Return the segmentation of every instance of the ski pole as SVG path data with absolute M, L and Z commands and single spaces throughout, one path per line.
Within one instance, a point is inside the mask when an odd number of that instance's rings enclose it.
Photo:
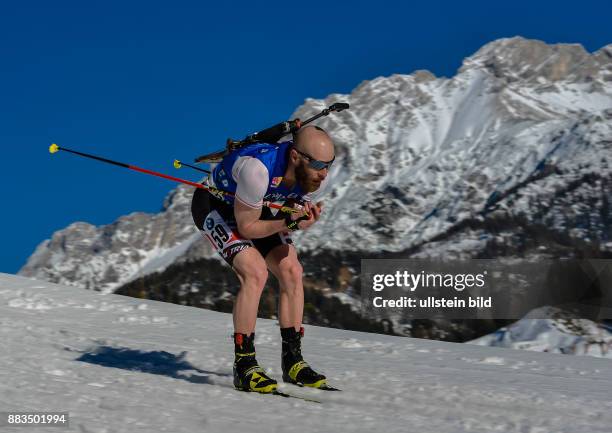
M 178 160 L 174 160 L 173 166 L 177 169 L 179 169 L 183 166 L 185 166 L 191 168 L 195 170 L 209 174 L 211 173 L 211 171 L 200 168 L 183 162 Z
M 58 146 L 57 144 L 52 143 L 49 148 L 49 152 L 52 154 L 56 153 L 61 150 L 67 152 L 80 156 L 92 159 L 111 164 L 154 176 L 160 177 L 206 190 L 212 193 L 218 193 L 230 196 L 235 196 L 235 194 L 231 192 L 218 189 L 214 187 L 204 185 L 168 175 L 143 168 L 133 165 L 120 162 L 97 156 Z M 296 213 L 301 212 L 300 210 L 265 201 L 262 206 L 277 209 L 286 213 Z

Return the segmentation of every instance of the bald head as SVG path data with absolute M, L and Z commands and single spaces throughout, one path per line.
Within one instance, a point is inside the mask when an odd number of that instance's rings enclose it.
M 327 133 L 320 127 L 312 125 L 308 125 L 298 130 L 294 137 L 295 148 L 310 155 L 315 159 L 322 161 L 329 161 L 333 159 L 335 154 L 333 142 Z

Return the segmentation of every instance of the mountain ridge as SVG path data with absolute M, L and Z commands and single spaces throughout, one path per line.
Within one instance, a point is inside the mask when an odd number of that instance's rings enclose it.
M 548 228 L 555 239 L 547 251 L 534 247 L 527 253 L 551 257 L 565 253 L 558 242 L 575 244 L 577 250 L 588 248 L 602 255 L 612 252 L 611 172 L 609 159 L 612 133 L 612 43 L 590 54 L 578 44 L 552 44 L 516 37 L 492 41 L 465 59 L 454 78 L 436 77 L 428 71 L 418 70 L 408 75 L 396 74 L 362 82 L 348 95 L 332 94 L 323 100 L 309 99 L 291 117 L 306 118 L 338 100 L 351 103 L 351 109 L 317 122 L 331 134 L 336 144 L 337 162 L 330 173 L 331 186 L 320 222 L 307 231 L 293 236 L 300 252 L 314 255 L 328 251 L 397 254 L 408 251 L 417 256 L 478 257 L 484 254 L 520 253 L 516 230 L 527 226 Z M 43 241 L 18 274 L 109 292 L 170 265 L 216 257 L 194 227 L 189 210 L 192 187 L 180 185 L 167 194 L 161 213 L 152 215 L 135 212 L 99 229 L 79 222 L 55 233 L 51 240 Z M 505 230 L 495 232 L 490 226 L 505 220 Z

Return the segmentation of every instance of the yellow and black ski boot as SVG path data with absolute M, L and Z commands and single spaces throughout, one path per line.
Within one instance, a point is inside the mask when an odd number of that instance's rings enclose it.
M 235 353 L 235 361 L 233 366 L 234 384 L 237 390 L 265 393 L 274 393 L 277 389 L 277 382 L 273 379 L 267 376 L 263 368 L 259 366 L 255 357 L 254 338 L 256 334 L 252 333 L 248 337 L 246 334 L 234 333 Z
M 327 387 L 326 376 L 315 372 L 303 359 L 301 352 L 301 339 L 304 334 L 304 328 L 300 327 L 300 331 L 296 331 L 293 326 L 289 328 L 281 328 L 282 346 L 282 361 L 283 381 L 301 386 L 305 386 L 323 389 Z

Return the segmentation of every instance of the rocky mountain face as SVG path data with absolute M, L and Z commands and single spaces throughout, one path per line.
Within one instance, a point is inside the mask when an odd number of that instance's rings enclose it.
M 479 258 L 488 257 L 612 257 L 612 44 L 590 54 L 577 44 L 549 44 L 517 37 L 490 42 L 464 61 L 454 78 L 436 77 L 427 70 L 364 81 L 349 95 L 331 94 L 324 100 L 308 99 L 293 115 L 304 119 L 337 101 L 350 102 L 350 110 L 323 118 L 318 124 L 329 132 L 336 144 L 337 163 L 333 166 L 325 210 L 319 223 L 294 237 L 306 269 L 306 285 L 310 300 L 306 315 L 311 322 L 335 326 L 361 328 L 375 325 L 359 322 L 359 273 L 361 257 L 409 257 Z M 193 225 L 189 209 L 192 187 L 179 186 L 170 193 L 160 214 L 135 213 L 121 218 L 114 224 L 98 227 L 76 222 L 40 245 L 19 274 L 55 282 L 104 291 L 114 291 L 218 309 L 226 309 L 236 283 L 228 267 L 219 262 Z M 486 331 L 473 323 L 457 331 L 461 336 L 449 338 L 457 327 L 448 325 L 444 337 L 457 340 L 474 338 Z M 341 318 L 325 309 L 332 298 L 348 309 Z M 441 337 L 434 330 L 421 328 L 425 336 Z M 273 306 L 273 294 L 266 300 Z
M 193 188 L 180 185 L 166 196 L 160 214 L 150 214 L 136 212 L 120 218 L 114 223 L 98 227 L 84 222 L 76 222 L 54 234 L 51 239 L 46 240 L 39 245 L 19 274 L 42 280 L 106 292 L 110 292 L 129 281 L 152 272 L 158 272 L 166 268 L 169 264 L 193 258 L 212 255 L 212 250 L 208 244 L 200 241 L 200 236 L 194 226 L 190 211 L 190 201 Z
M 578 45 L 549 46 L 539 42 L 515 38 L 491 43 L 466 60 L 456 76 L 451 79 L 437 78 L 426 72 L 380 78 L 362 84 L 348 98 L 352 108 L 346 115 L 326 118 L 321 125 L 332 131 L 339 144 L 341 163 L 336 168 L 334 189 L 325 223 L 313 228 L 304 238 L 301 246 L 309 249 L 336 248 L 375 252 L 383 250 L 400 251 L 420 245 L 424 254 L 478 255 L 493 240 L 504 241 L 487 230 L 460 230 L 465 236 L 448 238 L 464 222 L 483 223 L 486 219 L 523 217 L 531 224 L 540 223 L 563 232 L 572 231 L 572 238 L 610 241 L 609 209 L 603 213 L 610 198 L 606 186 L 609 181 L 612 131 L 612 45 L 590 56 Z M 340 96 L 332 95 L 325 101 L 310 101 L 296 113 L 304 116 Z

